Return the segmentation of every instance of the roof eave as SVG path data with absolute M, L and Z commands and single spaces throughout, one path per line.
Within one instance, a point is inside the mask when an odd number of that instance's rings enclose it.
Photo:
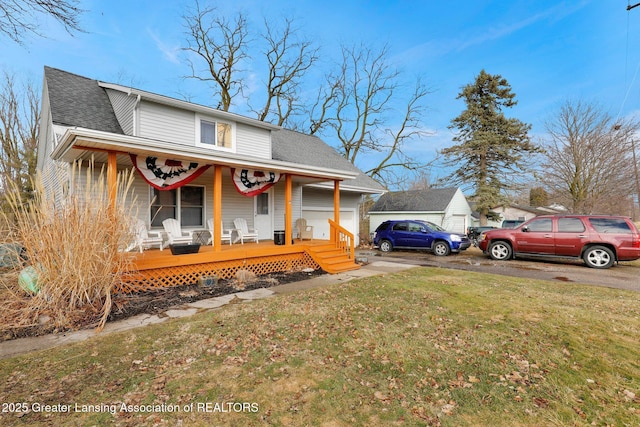
M 82 128 L 69 128 L 60 139 L 58 144 L 51 154 L 53 160 L 73 161 L 76 156 L 71 152 L 78 147 L 85 147 L 98 150 L 138 154 L 172 157 L 199 162 L 234 167 L 239 167 L 263 170 L 274 169 L 282 173 L 290 173 L 296 175 L 333 180 L 353 180 L 359 173 L 272 160 L 240 156 L 230 153 L 218 152 L 214 154 L 206 153 L 198 147 L 180 146 L 181 151 L 177 152 L 174 145 L 161 141 Z
M 347 182 L 340 185 L 340 191 L 348 191 L 360 193 L 373 194 L 383 194 L 388 191 L 384 189 L 377 189 L 369 187 L 359 186 L 355 185 L 351 185 Z M 325 182 L 316 183 L 305 185 L 305 187 L 309 187 L 323 189 L 333 189 L 333 183 Z

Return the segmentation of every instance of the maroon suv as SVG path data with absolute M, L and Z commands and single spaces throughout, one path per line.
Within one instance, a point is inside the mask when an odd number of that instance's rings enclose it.
M 640 259 L 640 233 L 629 218 L 618 216 L 590 215 L 555 215 L 551 216 L 538 216 L 513 229 L 499 229 L 486 232 L 483 239 L 479 243 L 479 248 L 495 260 L 508 260 L 519 255 L 528 257 L 532 256 L 582 258 L 588 267 L 605 269 L 610 267 L 617 261 L 629 261 Z

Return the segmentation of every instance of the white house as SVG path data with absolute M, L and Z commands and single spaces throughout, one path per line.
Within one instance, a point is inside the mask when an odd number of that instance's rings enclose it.
M 305 218 L 314 228 L 313 238 L 332 240 L 336 229 L 351 235 L 357 246 L 359 224 L 358 207 L 365 194 L 381 194 L 385 189 L 354 166 L 318 137 L 303 134 L 239 115 L 121 85 L 99 81 L 45 66 L 44 74 L 40 136 L 38 144 L 38 168 L 43 171 L 54 168 L 63 170 L 75 160 L 92 159 L 107 166 L 114 177 L 116 170 L 136 169 L 134 191 L 138 205 L 138 215 L 151 230 L 161 230 L 163 219 L 175 217 L 186 230 L 200 230 L 206 227 L 208 219 L 214 219 L 215 230 L 233 228 L 234 218 L 245 217 L 250 227 L 258 229 L 260 240 L 272 240 L 276 231 L 285 231 L 287 247 L 296 236 L 294 226 L 298 218 Z M 63 191 L 53 181 L 46 183 L 48 191 Z M 214 248 L 220 248 L 220 242 L 214 240 Z
M 395 219 L 409 219 L 430 221 L 448 230 L 461 233 L 466 233 L 467 227 L 471 225 L 471 215 L 472 211 L 466 198 L 458 187 L 443 188 L 385 193 L 380 197 L 369 211 L 370 219 L 370 231 L 373 232 L 383 221 Z

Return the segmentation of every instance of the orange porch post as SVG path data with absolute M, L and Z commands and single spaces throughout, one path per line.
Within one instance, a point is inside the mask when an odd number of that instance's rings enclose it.
M 340 180 L 334 180 L 334 222 L 338 225 L 340 225 L 340 187 L 339 189 L 340 184 Z M 332 235 L 331 238 L 334 242 L 338 240 L 337 235 Z
M 107 173 L 107 181 L 109 204 L 109 209 L 114 209 L 116 205 L 117 193 L 117 163 L 116 152 L 110 151 L 108 152 Z
M 222 247 L 221 235 L 222 233 L 222 166 L 218 165 L 214 165 L 213 199 L 213 235 L 212 241 L 214 252 L 222 252 Z
M 292 183 L 292 178 L 290 174 L 286 174 L 285 179 L 285 245 L 291 246 L 292 242 Z

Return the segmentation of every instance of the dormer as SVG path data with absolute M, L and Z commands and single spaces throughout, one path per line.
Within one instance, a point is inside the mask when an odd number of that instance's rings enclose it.
M 228 153 L 265 159 L 272 159 L 271 131 L 279 129 L 279 127 L 231 113 L 135 89 L 113 84 L 100 82 L 99 85 L 106 91 L 118 121 L 126 135 L 152 139 L 189 147 L 195 147 L 209 153 L 213 152 Z

